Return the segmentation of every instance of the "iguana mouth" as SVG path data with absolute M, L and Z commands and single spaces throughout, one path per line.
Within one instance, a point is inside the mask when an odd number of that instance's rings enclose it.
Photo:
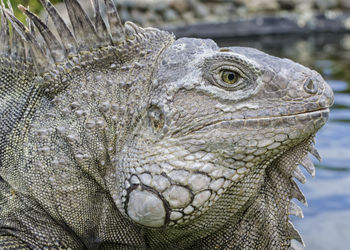
M 207 129 L 211 129 L 230 126 L 237 129 L 242 128 L 246 126 L 256 126 L 257 124 L 264 127 L 271 125 L 280 123 L 281 121 L 287 124 L 290 124 L 296 121 L 304 122 L 308 120 L 313 121 L 321 119 L 322 123 L 317 126 L 321 127 L 328 120 L 329 112 L 329 108 L 326 108 L 318 110 L 288 115 L 272 116 L 267 117 L 247 118 L 238 118 L 226 117 L 222 118 L 209 122 L 205 121 L 201 122 L 195 121 L 200 124 L 191 129 L 190 124 L 187 126 L 175 131 L 172 136 L 183 135 L 187 135 L 194 132 L 203 132 Z

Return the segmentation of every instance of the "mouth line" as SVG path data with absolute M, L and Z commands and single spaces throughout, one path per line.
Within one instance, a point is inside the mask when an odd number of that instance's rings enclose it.
M 204 123 L 197 126 L 192 129 L 188 128 L 183 128 L 176 131 L 174 131 L 173 136 L 180 135 L 178 134 L 186 135 L 192 132 L 196 132 L 199 131 L 204 128 L 221 123 L 222 122 L 238 122 L 236 123 L 243 122 L 256 121 L 269 119 L 270 120 L 276 120 L 286 118 L 300 117 L 309 115 L 313 115 L 320 116 L 324 113 L 329 113 L 329 108 L 322 108 L 324 109 L 320 109 L 301 113 L 298 113 L 287 115 L 272 116 L 260 117 L 253 118 L 253 117 L 246 118 L 242 118 L 228 119 L 230 118 L 224 119 L 219 119 L 208 123 Z
M 299 113 L 292 114 L 286 115 L 271 116 L 261 117 L 255 117 L 257 118 L 251 117 L 247 118 L 235 119 L 236 120 L 247 120 L 245 121 L 254 120 L 264 119 L 277 118 L 281 118 L 296 117 L 309 114 L 314 114 L 326 112 L 329 112 L 329 108 L 325 108 L 321 109 L 310 111 Z M 231 120 L 233 120 L 232 118 Z

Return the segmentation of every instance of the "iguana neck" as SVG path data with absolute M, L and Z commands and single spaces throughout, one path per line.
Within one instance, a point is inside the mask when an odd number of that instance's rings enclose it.
M 305 199 L 295 183 L 292 179 L 292 172 L 297 166 L 307 155 L 312 138 L 309 138 L 275 158 L 256 167 L 249 176 L 239 181 L 223 194 L 209 210 L 198 218 L 190 223 L 164 230 L 145 230 L 145 236 L 149 244 L 152 249 L 164 248 L 175 249 L 179 248 L 184 249 L 192 246 L 196 249 L 270 249 L 283 248 L 287 249 L 290 245 L 292 239 L 302 240 L 297 232 L 289 221 L 289 209 L 292 198 Z M 233 199 L 235 203 L 230 203 Z M 163 238 L 163 242 L 158 240 Z
M 162 51 L 173 42 L 173 36 L 165 32 L 155 30 L 144 34 L 135 34 L 133 40 L 128 40 L 118 46 L 113 46 L 81 52 L 70 57 L 66 63 L 57 65 L 57 68 L 40 76 L 35 75 L 27 79 L 23 76 L 23 90 L 14 92 L 13 106 L 16 107 L 13 112 L 17 114 L 17 106 L 21 109 L 20 121 L 11 121 L 15 127 L 8 131 L 8 138 L 14 145 L 0 145 L 6 153 L 1 163 L 6 167 L 1 169 L 1 173 L 13 188 L 24 193 L 31 189 L 23 184 L 31 181 L 22 175 L 22 186 L 18 187 L 19 179 L 14 168 L 23 173 L 26 165 L 32 165 L 34 160 L 37 166 L 42 165 L 53 170 L 60 161 L 68 163 L 72 159 L 78 160 L 77 168 L 87 172 L 96 182 L 113 196 L 113 191 L 117 187 L 115 162 L 121 149 L 127 140 L 131 138 L 136 125 L 149 101 L 149 97 L 152 86 L 153 72 L 158 63 L 158 58 Z M 69 145 L 69 153 L 65 152 L 63 157 L 55 157 L 51 160 L 47 143 L 54 145 Z M 88 151 L 85 145 L 92 145 Z M 23 97 L 15 99 L 23 92 Z M 6 114 L 6 119 L 11 116 Z M 65 64 L 68 68 L 62 68 Z M 61 148 L 56 151 L 64 150 Z

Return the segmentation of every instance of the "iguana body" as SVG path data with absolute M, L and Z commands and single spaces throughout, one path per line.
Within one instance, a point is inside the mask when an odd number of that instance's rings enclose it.
M 300 210 L 290 199 L 295 198 L 305 202 L 304 197 L 293 180 L 293 176 L 303 182 L 305 177 L 296 166 L 301 162 L 312 175 L 314 169 L 307 155 L 308 151 L 317 154 L 312 145 L 313 136 L 326 121 L 333 96 L 331 89 L 317 73 L 289 60 L 272 57 L 253 49 L 236 47 L 219 49 L 213 41 L 186 38 L 177 40 L 169 33 L 150 28 L 143 29 L 131 23 L 121 25 L 113 2 L 106 0 L 107 16 L 102 18 L 99 11 L 101 3 L 94 1 L 96 19 L 93 25 L 76 0 L 65 0 L 74 32 L 74 36 L 48 1 L 40 0 L 56 24 L 61 40 L 57 40 L 43 22 L 27 10 L 21 7 L 30 20 L 28 29 L 15 18 L 9 8 L 1 7 L 2 29 L 1 33 L 0 84 L 1 135 L 0 152 L 0 247 L 10 249 L 191 249 L 284 249 L 289 247 L 292 239 L 302 240 L 288 219 L 289 212 L 300 214 Z M 44 39 L 42 45 L 36 41 L 34 25 Z M 7 20 L 14 29 L 11 37 L 8 33 Z

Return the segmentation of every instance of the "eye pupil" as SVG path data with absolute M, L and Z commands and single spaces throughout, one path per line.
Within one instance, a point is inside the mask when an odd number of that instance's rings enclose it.
M 233 73 L 229 73 L 228 75 L 228 79 L 231 81 L 235 79 L 235 74 Z
M 231 85 L 235 83 L 238 79 L 238 74 L 236 72 L 228 70 L 222 70 L 220 73 L 223 83 L 224 82 Z

